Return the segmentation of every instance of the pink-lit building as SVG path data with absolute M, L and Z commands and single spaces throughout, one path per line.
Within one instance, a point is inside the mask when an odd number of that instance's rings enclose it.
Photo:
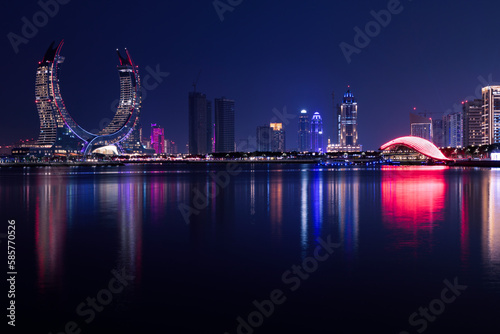
M 156 154 L 161 154 L 165 153 L 164 127 L 163 128 L 156 124 L 151 124 L 151 148 L 154 149 Z

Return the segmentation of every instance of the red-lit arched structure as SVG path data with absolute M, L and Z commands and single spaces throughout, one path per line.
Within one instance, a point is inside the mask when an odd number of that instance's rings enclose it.
M 454 161 L 446 157 L 443 154 L 433 143 L 425 139 L 418 137 L 410 136 L 406 136 L 395 139 L 381 146 L 379 150 L 386 150 L 392 147 L 399 146 L 404 146 L 412 149 L 432 159 L 440 161 Z

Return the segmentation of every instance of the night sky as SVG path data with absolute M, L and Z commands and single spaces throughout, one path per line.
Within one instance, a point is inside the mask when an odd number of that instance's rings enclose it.
M 39 123 L 34 98 L 35 70 L 51 41 L 66 40 L 61 53 L 67 59 L 61 66 L 61 89 L 67 108 L 75 120 L 88 130 L 96 129 L 113 116 L 111 105 L 119 96 L 116 49 L 128 48 L 144 80 L 148 68 L 170 73 L 156 88 L 148 91 L 142 107 L 142 120 L 145 135 L 149 135 L 149 123 L 164 125 L 165 137 L 176 141 L 182 153 L 188 138 L 188 94 L 200 70 L 198 89 L 212 99 L 224 96 L 236 101 L 236 140 L 254 137 L 256 127 L 270 122 L 274 118 L 273 109 L 297 115 L 302 108 L 323 115 L 326 137 L 334 138 L 334 118 L 331 94 L 335 90 L 337 104 L 349 84 L 359 103 L 359 142 L 367 149 L 377 149 L 381 144 L 398 136 L 409 134 L 409 112 L 416 106 L 418 111 L 445 112 L 464 99 L 474 97 L 480 85 L 500 82 L 500 45 L 497 34 L 500 26 L 498 1 L 459 1 L 403 0 L 391 20 L 358 54 L 353 53 L 349 64 L 339 46 L 343 42 L 354 45 L 355 27 L 365 30 L 365 25 L 374 19 L 370 11 L 386 10 L 393 0 L 371 1 L 256 1 L 244 0 L 220 19 L 211 0 L 144 1 L 71 1 L 59 7 L 58 12 L 15 52 L 8 38 L 10 32 L 22 36 L 23 16 L 33 23 L 33 15 L 42 10 L 37 1 L 10 1 L 4 4 L 1 13 L 3 82 L 0 90 L 2 119 L 0 130 L 0 144 L 10 144 L 22 138 L 37 138 Z M 287 148 L 297 148 L 297 118 L 287 120 Z

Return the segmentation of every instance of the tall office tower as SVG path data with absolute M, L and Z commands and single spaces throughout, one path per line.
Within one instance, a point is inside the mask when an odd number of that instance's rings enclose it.
M 214 100 L 215 117 L 215 152 L 222 153 L 235 151 L 235 102 L 224 97 L 220 98 Z
M 351 146 L 358 146 L 357 118 L 358 106 L 354 96 L 352 92 L 349 89 L 344 95 L 341 107 L 340 124 L 340 131 L 339 133 L 340 137 L 339 142 L 340 146 L 344 147 Z
M 444 136 L 443 119 L 441 118 L 435 118 L 437 119 L 432 119 L 432 133 L 433 143 L 438 147 L 443 147 L 445 146 L 444 141 Z
M 432 141 L 432 120 L 429 118 L 414 114 L 410 112 L 411 135 L 422 138 L 427 140 Z
M 154 149 L 156 154 L 161 154 L 166 153 L 165 149 L 164 136 L 164 129 L 159 126 L 159 125 L 155 124 L 151 124 L 151 148 Z
M 270 152 L 271 150 L 271 146 L 272 136 L 273 129 L 269 126 L 259 126 L 256 130 L 256 141 L 257 151 L 260 152 Z
M 203 155 L 212 152 L 212 144 L 211 140 L 212 134 L 211 107 L 210 102 L 206 100 L 206 95 L 195 91 L 189 93 L 189 144 L 189 154 L 198 155 Z
M 270 123 L 271 133 L 271 151 L 274 152 L 284 152 L 286 151 L 286 147 L 285 140 L 286 142 L 285 132 L 283 128 L 283 124 L 281 123 Z
M 309 118 L 306 110 L 302 110 L 299 117 L 298 132 L 298 150 L 301 152 L 308 152 L 310 149 L 310 129 Z
M 212 105 L 211 101 L 207 100 L 207 136 L 208 134 L 207 141 L 207 145 L 208 145 L 207 149 L 208 153 L 216 152 L 215 151 L 215 124 L 213 118 Z
M 480 146 L 483 142 L 482 116 L 483 114 L 483 99 L 474 99 L 476 100 L 463 102 L 463 135 L 464 147 L 471 146 Z
M 483 139 L 482 144 L 487 145 L 496 143 L 500 143 L 500 86 L 490 86 L 482 88 L 483 106 L 482 125 L 483 135 Z
M 323 128 L 322 119 L 319 113 L 320 112 L 315 112 L 312 118 L 311 123 L 311 151 L 314 152 L 324 152 L 323 141 Z
M 59 51 L 62 45 L 62 41 L 57 48 L 53 48 L 54 43 L 50 46 L 44 56 L 42 61 L 38 63 L 35 82 L 35 101 L 38 111 L 40 122 L 40 131 L 36 146 L 40 148 L 71 149 L 77 150 L 82 146 L 66 124 L 58 109 L 63 107 L 63 104 L 59 105 L 57 103 L 62 102 L 60 94 L 58 74 L 59 70 L 59 64 L 63 63 L 65 58 L 59 55 Z
M 463 147 L 463 123 L 462 112 L 457 112 L 449 114 L 443 116 L 443 123 L 445 146 L 452 147 Z

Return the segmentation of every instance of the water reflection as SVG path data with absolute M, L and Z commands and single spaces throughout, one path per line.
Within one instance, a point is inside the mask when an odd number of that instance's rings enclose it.
M 250 215 L 253 216 L 254 216 L 256 212 L 255 203 L 255 170 L 252 169 L 250 172 Z
M 360 206 L 359 181 L 359 173 L 355 170 L 345 170 L 343 169 L 330 171 L 327 186 L 327 196 L 328 205 L 327 209 L 328 217 L 336 223 L 339 239 L 342 240 L 344 253 L 350 257 L 355 255 L 358 247 L 359 227 L 359 210 Z
M 422 241 L 432 246 L 432 239 L 433 229 L 444 219 L 445 211 L 445 195 L 446 189 L 445 172 L 447 167 L 439 166 L 435 167 L 382 167 L 382 216 L 384 225 L 391 234 L 389 248 L 416 248 Z
M 301 173 L 300 190 L 300 212 L 301 234 L 302 257 L 305 257 L 307 254 L 309 242 L 308 237 L 308 220 L 309 214 L 308 216 L 309 211 L 308 204 L 309 206 L 308 189 L 308 184 L 309 176 L 307 171 L 303 170 Z
M 321 230 L 323 222 L 323 210 L 324 198 L 323 190 L 324 182 L 323 177 L 324 173 L 320 170 L 316 170 L 318 171 L 313 171 L 313 175 L 311 187 L 312 196 L 311 197 L 312 208 L 313 230 L 313 235 L 315 240 L 321 236 Z
M 143 251 L 143 239 L 156 239 L 156 235 L 146 235 L 144 226 L 152 227 L 154 231 L 173 226 L 171 238 L 182 240 L 182 232 L 186 225 L 178 208 L 178 203 L 185 203 L 193 208 L 200 207 L 199 213 L 192 215 L 187 243 L 205 253 L 205 246 L 222 234 L 222 241 L 232 239 L 236 231 L 241 235 L 249 231 L 257 231 L 276 240 L 287 240 L 282 247 L 296 247 L 304 257 L 309 256 L 317 238 L 333 234 L 336 240 L 343 239 L 343 252 L 349 262 L 361 255 L 359 243 L 375 244 L 370 231 L 383 237 L 381 247 L 389 254 L 395 250 L 404 250 L 417 259 L 423 254 L 446 250 L 460 263 L 460 268 L 467 271 L 485 270 L 484 281 L 493 284 L 500 276 L 500 170 L 480 169 L 456 169 L 445 167 L 384 167 L 379 170 L 351 169 L 318 170 L 311 166 L 290 169 L 272 166 L 248 168 L 222 188 L 209 174 L 210 168 L 183 173 L 182 168 L 167 172 L 119 169 L 114 172 L 96 172 L 59 175 L 49 175 L 42 172 L 20 175 L 24 186 L 9 198 L 4 190 L 0 194 L 7 205 L 23 198 L 23 207 L 29 208 L 34 216 L 34 229 L 39 292 L 65 288 L 65 256 L 70 248 L 74 229 L 88 230 L 87 223 L 101 231 L 112 227 L 117 246 L 112 251 L 117 266 L 123 266 L 141 282 Z M 284 238 L 284 231 L 294 238 Z M 81 216 L 92 217 L 92 222 Z
M 498 277 L 500 277 L 500 170 L 496 169 L 491 172 L 491 178 L 489 183 L 488 220 L 488 235 L 485 241 L 488 243 L 487 252 L 487 263 L 489 264 L 488 277 L 488 283 L 492 285 L 495 290 L 500 290 L 500 285 L 498 282 Z
M 142 221 L 144 190 L 141 183 L 125 182 L 98 182 L 93 184 L 81 183 L 67 174 L 59 175 L 44 173 L 30 175 L 36 184 L 32 187 L 37 190 L 26 198 L 25 204 L 28 206 L 35 202 L 34 218 L 35 224 L 35 244 L 37 260 L 37 285 L 40 293 L 49 292 L 54 289 L 61 290 L 69 282 L 65 282 L 66 269 L 65 257 L 67 253 L 67 243 L 70 236 L 68 232 L 77 227 L 75 221 L 79 224 L 93 224 L 97 221 L 104 226 L 108 223 L 116 225 L 119 249 L 115 250 L 116 254 L 115 268 L 125 268 L 127 272 L 135 275 L 138 281 L 141 276 L 142 246 Z M 85 208 L 93 212 L 101 212 L 89 221 L 82 221 L 81 217 L 86 213 Z
M 283 217 L 283 170 L 279 170 L 273 173 L 273 180 L 268 180 L 269 198 L 268 196 L 270 219 L 271 223 L 272 233 L 274 235 L 279 239 L 281 238 L 281 228 Z
M 117 224 L 118 228 L 120 249 L 118 256 L 118 263 L 117 268 L 127 268 L 129 273 L 133 274 L 137 283 L 140 284 L 142 271 L 142 225 L 144 189 L 142 183 L 126 183 L 120 185 L 117 191 L 117 210 L 119 217 Z
M 35 239 L 38 270 L 38 285 L 40 292 L 44 292 L 46 288 L 57 288 L 62 289 L 62 270 L 64 263 L 64 252 L 66 243 L 67 221 L 67 211 L 66 202 L 68 198 L 67 187 L 64 183 L 59 183 L 57 178 L 54 183 L 49 175 L 38 175 L 36 186 L 36 192 L 31 194 L 34 196 L 35 210 Z M 31 196 L 25 199 L 28 206 L 32 199 Z

